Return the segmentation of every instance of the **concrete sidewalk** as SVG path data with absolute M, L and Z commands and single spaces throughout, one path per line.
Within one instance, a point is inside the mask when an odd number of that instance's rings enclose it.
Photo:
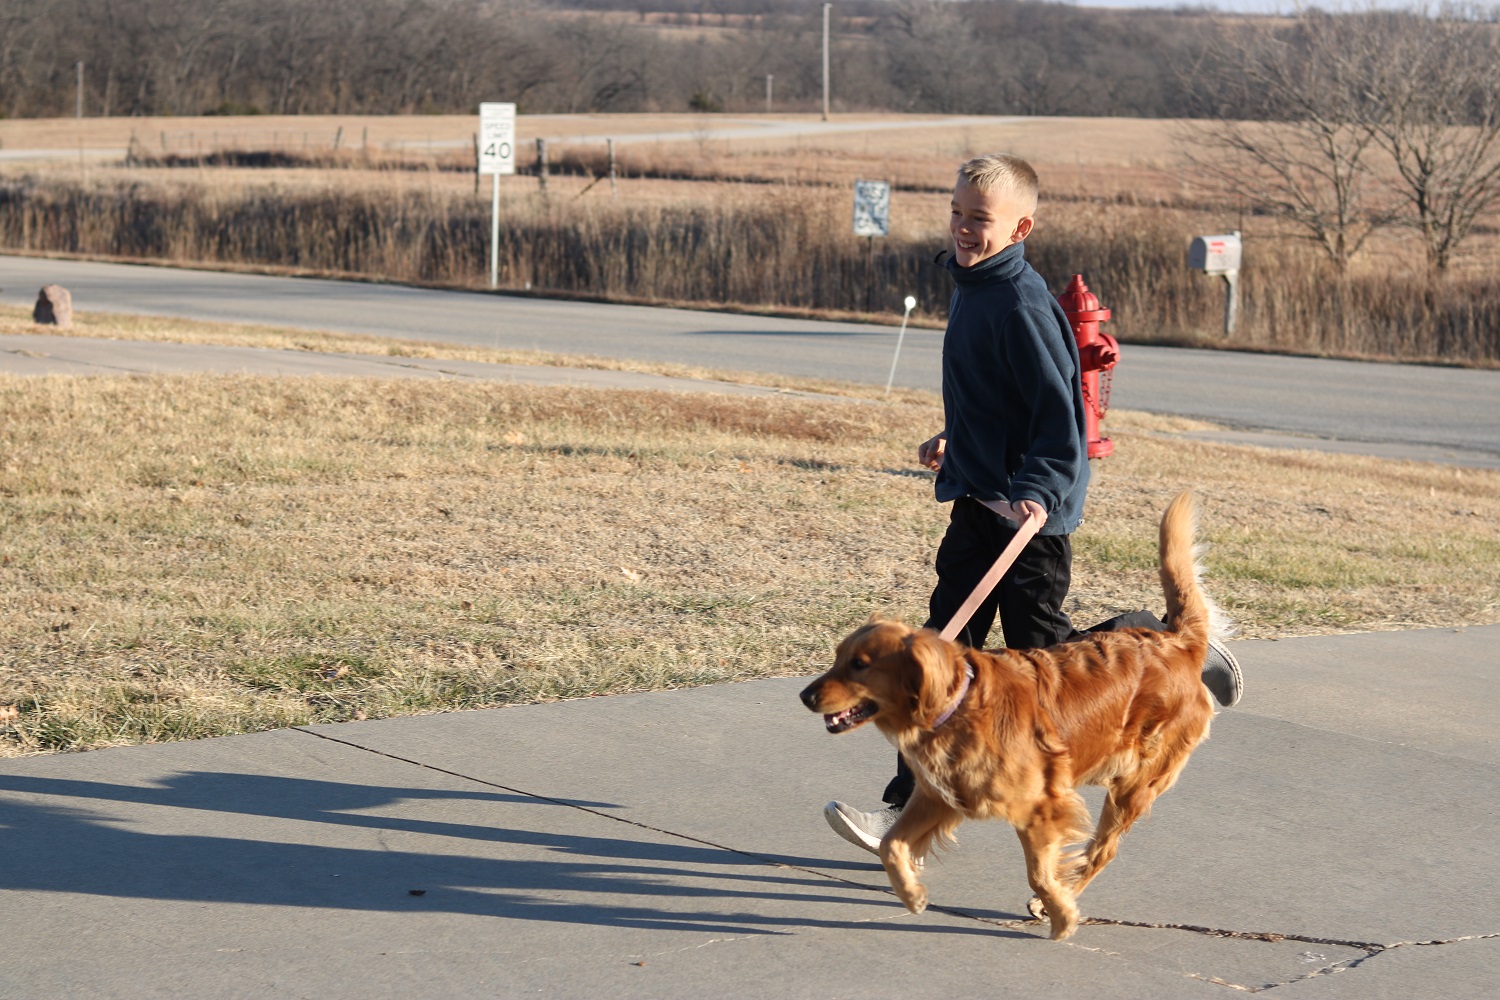
M 1119 859 L 1082 898 L 1088 924 L 1064 944 L 1022 919 L 1029 894 L 1013 833 L 997 823 L 966 825 L 960 847 L 926 870 L 934 909 L 913 918 L 895 901 L 875 860 L 833 837 L 818 812 L 832 796 L 874 804 L 892 754 L 873 729 L 834 737 L 795 698 L 804 680 L 790 679 L 426 717 L 326 726 L 196 742 L 0 761 L 0 996 L 12 1000 L 184 997 L 624 997 L 827 998 L 852 997 L 1205 998 L 1274 989 L 1277 996 L 1358 1000 L 1493 997 L 1500 977 L 1499 626 L 1235 643 L 1249 686 L 1241 707 L 1221 714 L 1178 785 L 1125 841 Z

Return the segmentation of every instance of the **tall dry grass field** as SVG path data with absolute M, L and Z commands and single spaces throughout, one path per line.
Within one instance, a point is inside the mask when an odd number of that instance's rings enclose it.
M 722 185 L 718 197 L 698 202 L 659 199 L 583 199 L 554 185 L 547 197 L 535 191 L 509 199 L 498 257 L 502 287 L 630 301 L 889 316 L 908 293 L 917 296 L 919 321 L 942 322 L 952 281 L 932 260 L 945 244 L 945 199 L 939 195 L 908 195 L 901 231 L 879 242 L 850 236 L 845 191 L 825 186 Z M 15 249 L 279 268 L 471 287 L 486 283 L 490 209 L 485 201 L 449 185 L 220 187 L 209 181 L 75 183 L 31 177 L 0 182 L 0 245 Z M 1482 364 L 1500 363 L 1500 275 L 1456 275 L 1445 281 L 1373 271 L 1336 279 L 1305 250 L 1252 241 L 1235 346 L 1327 354 Z M 1219 281 L 1184 268 L 1184 233 L 1204 230 L 1202 214 L 1178 208 L 1045 202 L 1028 257 L 1060 292 L 1069 275 L 1080 272 L 1113 312 L 1112 333 L 1134 342 L 1219 344 L 1224 295 Z
M 466 384 L 232 377 L 80 378 L 0 378 L 0 709 L 0 754 L 31 753 L 812 672 L 821 669 L 838 637 L 873 611 L 921 622 L 945 515 L 911 453 L 940 420 L 932 403 L 827 402 Z M 1500 475 L 1428 466 L 1198 444 L 1171 437 L 1172 424 L 1112 413 L 1117 451 L 1092 489 L 1088 523 L 1078 535 L 1072 614 L 1084 625 L 1125 609 L 1160 606 L 1154 567 L 1155 522 L 1170 496 L 1185 485 L 1200 489 L 1215 595 L 1249 636 L 1491 621 L 1500 607 L 1500 538 L 1484 527 L 1500 519 Z M 1390 532 L 1390 510 L 1401 510 L 1405 531 Z
M 869 116 L 871 130 L 788 137 L 724 137 L 749 121 L 708 116 L 627 116 L 521 118 L 523 175 L 504 179 L 500 279 L 506 289 L 622 300 L 895 319 L 906 294 L 918 297 L 918 323 L 941 324 L 951 285 L 931 259 L 946 243 L 947 192 L 956 163 L 980 152 L 1011 149 L 1034 160 L 1043 178 L 1044 202 L 1028 255 L 1057 291 L 1079 272 L 1114 313 L 1111 332 L 1130 341 L 1221 345 L 1223 293 L 1219 280 L 1186 271 L 1185 248 L 1193 235 L 1242 229 L 1248 246 L 1236 347 L 1489 365 L 1500 363 L 1500 280 L 1494 219 L 1485 223 L 1463 265 L 1446 278 L 1428 279 L 1413 239 L 1394 231 L 1379 237 L 1347 278 L 1335 275 L 1275 222 L 1214 201 L 1192 182 L 1181 151 L 1195 137 L 1192 123 L 1112 119 L 951 120 L 931 128 L 921 116 Z M 79 163 L 38 172 L 15 166 L 0 174 L 0 248 L 368 276 L 389 280 L 483 287 L 488 277 L 489 191 L 467 173 L 473 153 L 461 142 L 473 118 L 430 119 L 184 119 L 160 124 L 162 156 L 179 133 L 193 138 L 179 160 L 191 169 L 135 168 Z M 850 236 L 850 184 L 858 177 L 894 181 L 892 236 L 872 242 Z M 294 135 L 374 135 L 358 149 L 279 147 L 279 169 L 244 169 L 255 135 Z M 6 142 L 81 140 L 78 123 L 0 123 Z M 619 144 L 616 179 L 609 183 L 602 135 L 654 134 L 665 138 Z M 526 139 L 541 134 L 554 136 L 545 189 Z M 139 122 L 119 120 L 114 133 L 135 132 L 138 158 L 152 151 Z M 372 145 L 386 169 L 368 169 Z

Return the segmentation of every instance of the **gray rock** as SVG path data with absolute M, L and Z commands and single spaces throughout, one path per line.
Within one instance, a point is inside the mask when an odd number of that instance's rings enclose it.
M 58 284 L 50 284 L 41 288 L 33 313 L 33 320 L 39 324 L 71 327 L 73 311 L 70 291 Z

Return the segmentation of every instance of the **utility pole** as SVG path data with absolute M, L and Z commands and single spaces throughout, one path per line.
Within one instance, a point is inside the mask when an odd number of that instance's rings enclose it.
M 772 102 L 774 74 L 766 74 L 766 114 L 772 113 Z
M 83 117 L 83 96 L 84 74 L 84 62 L 81 60 L 76 63 L 77 84 L 76 82 L 76 117 L 80 119 Z
M 829 43 L 831 3 L 823 3 L 823 46 L 822 50 L 823 88 L 823 99 L 822 120 L 827 121 L 829 117 L 830 73 Z

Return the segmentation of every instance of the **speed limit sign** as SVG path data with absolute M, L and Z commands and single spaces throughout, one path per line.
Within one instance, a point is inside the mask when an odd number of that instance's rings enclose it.
M 478 168 L 479 175 L 510 175 L 515 173 L 515 123 L 516 107 L 514 103 L 485 102 L 480 104 L 480 134 Z
M 480 126 L 477 165 L 477 175 L 492 175 L 492 211 L 490 249 L 490 288 L 498 288 L 499 253 L 500 175 L 515 175 L 516 105 L 508 102 L 482 102 L 480 106 Z

